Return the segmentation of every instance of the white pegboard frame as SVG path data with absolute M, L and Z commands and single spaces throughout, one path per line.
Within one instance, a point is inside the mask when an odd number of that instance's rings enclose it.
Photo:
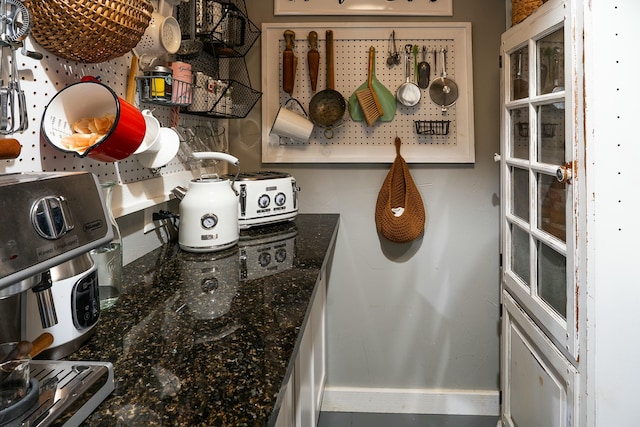
M 262 111 L 262 153 L 264 162 L 353 163 L 391 162 L 396 152 L 391 148 L 396 135 L 403 141 L 402 155 L 409 163 L 469 163 L 475 161 L 473 130 L 473 96 L 471 60 L 471 25 L 467 23 L 440 23 L 426 22 L 414 23 L 385 22 L 381 23 L 347 23 L 263 24 L 262 67 L 263 106 Z M 376 77 L 393 93 L 405 80 L 403 66 L 387 67 L 386 61 L 390 33 L 395 29 L 398 50 L 403 50 L 405 44 L 425 45 L 431 50 L 427 58 L 431 66 L 431 80 L 435 75 L 432 49 L 445 48 L 447 73 L 458 85 L 460 94 L 457 102 L 443 115 L 441 107 L 432 103 L 427 89 L 422 90 L 422 99 L 416 107 L 406 107 L 399 104 L 392 122 L 377 122 L 370 128 L 365 123 L 351 121 L 347 110 L 343 123 L 334 129 L 334 137 L 330 139 L 324 136 L 324 129 L 316 127 L 308 143 L 299 143 L 269 134 L 279 106 L 284 104 L 289 97 L 281 88 L 282 75 L 281 64 L 285 44 L 283 34 L 287 28 L 296 32 L 295 52 L 299 60 L 293 97 L 299 100 L 306 109 L 312 96 L 307 72 L 306 55 L 308 48 L 306 38 L 309 31 L 318 31 L 321 63 L 318 80 L 318 92 L 326 86 L 326 67 L 324 43 L 326 29 L 334 30 L 335 73 L 335 89 L 341 93 L 347 101 L 356 88 L 367 79 L 367 62 L 369 45 L 376 47 Z M 415 132 L 414 120 L 451 120 L 450 133 L 446 137 L 419 135 Z M 438 76 L 441 69 L 439 57 L 437 58 Z
M 160 169 L 149 169 L 139 163 L 135 155 L 115 163 L 100 162 L 87 158 L 82 158 L 56 149 L 43 142 L 40 137 L 40 126 L 45 107 L 56 93 L 68 85 L 77 81 L 86 76 L 96 76 L 119 95 L 125 98 L 127 77 L 131 60 L 131 53 L 110 61 L 96 64 L 84 64 L 58 57 L 35 44 L 30 37 L 26 42 L 29 50 L 41 52 L 45 57 L 40 61 L 16 53 L 21 87 L 25 93 L 28 108 L 29 124 L 27 131 L 6 136 L 18 140 L 22 146 L 21 154 L 17 159 L 0 161 L 0 173 L 32 172 L 43 171 L 87 171 L 95 174 L 100 181 L 114 180 L 122 185 L 183 172 L 187 170 L 178 157 Z M 169 126 L 171 121 L 171 107 L 136 103 L 140 109 L 152 109 L 162 126 Z M 210 119 L 182 114 L 180 118 L 180 125 L 194 126 Z M 2 58 L 4 69 L 8 69 L 8 58 Z

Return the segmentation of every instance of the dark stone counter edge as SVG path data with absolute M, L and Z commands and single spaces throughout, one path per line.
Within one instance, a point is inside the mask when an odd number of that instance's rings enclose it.
M 308 304 L 303 321 L 300 328 L 300 331 L 296 339 L 295 345 L 282 383 L 272 412 L 267 423 L 267 427 L 275 427 L 284 396 L 284 392 L 294 370 L 295 366 L 295 362 L 298 355 L 302 337 L 307 325 L 311 311 L 312 304 Z M 333 258 L 339 225 L 339 214 L 335 214 L 336 218 L 336 224 L 329 245 L 329 250 L 325 256 L 322 265 L 320 269 L 320 273 L 316 280 L 310 301 L 315 301 L 318 290 L 318 287 L 323 271 L 324 273 L 328 291 L 331 263 Z

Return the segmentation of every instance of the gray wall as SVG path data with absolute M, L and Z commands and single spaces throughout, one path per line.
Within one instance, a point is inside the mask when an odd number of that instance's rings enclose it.
M 390 165 L 318 165 L 262 164 L 259 131 L 261 109 L 259 103 L 245 120 L 230 120 L 230 151 L 241 160 L 243 170 L 273 169 L 291 172 L 301 186 L 300 205 L 303 212 L 336 212 L 342 215 L 328 298 L 328 386 L 435 389 L 497 390 L 499 362 L 499 169 L 492 156 L 499 151 L 499 72 L 498 59 L 500 35 L 505 29 L 505 0 L 454 0 L 454 16 L 450 18 L 391 18 L 387 20 L 421 20 L 471 22 L 473 33 L 473 56 L 476 163 L 472 165 L 409 165 L 422 194 L 428 217 L 424 238 L 409 245 L 389 244 L 378 237 L 374 222 L 374 210 L 378 191 Z M 259 26 L 264 22 L 337 21 L 343 17 L 274 17 L 272 0 L 246 0 L 250 19 Z M 260 44 L 260 40 L 246 56 L 253 86 L 260 87 Z

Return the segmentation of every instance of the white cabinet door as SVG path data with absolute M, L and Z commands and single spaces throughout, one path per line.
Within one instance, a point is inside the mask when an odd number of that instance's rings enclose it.
M 295 364 L 294 376 L 295 388 L 295 394 L 294 398 L 295 402 L 296 424 L 297 427 L 310 427 L 315 426 L 315 421 L 316 417 L 315 410 L 315 404 L 313 390 L 314 373 L 313 342 L 313 337 L 312 330 L 313 322 L 308 321 L 305 328 Z
M 289 380 L 285 388 L 286 389 L 280 393 L 283 393 L 282 401 L 280 409 L 278 413 L 278 417 L 276 421 L 275 427 L 295 427 L 295 414 L 294 391 L 294 376 L 292 375 Z
M 309 315 L 303 333 L 295 363 L 294 376 L 295 427 L 316 427 L 319 417 L 326 377 L 326 297 L 327 287 L 324 269 L 319 277 L 315 296 L 309 311 Z
M 316 422 L 317 423 L 320 412 L 326 379 L 326 294 L 327 290 L 325 276 L 323 271 L 318 285 L 317 294 L 312 311 L 313 333 L 313 355 L 314 363 L 313 386 Z
M 536 325 L 519 305 L 508 293 L 503 292 L 504 313 L 502 326 L 503 342 L 502 379 L 503 383 L 502 422 L 505 427 L 570 427 L 578 424 L 573 421 L 578 419 L 578 373 L 575 367 L 559 352 L 555 346 Z

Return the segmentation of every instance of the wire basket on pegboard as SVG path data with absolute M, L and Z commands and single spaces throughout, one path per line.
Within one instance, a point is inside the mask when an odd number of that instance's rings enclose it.
M 192 67 L 193 77 L 193 101 L 188 107 L 181 109 L 185 112 L 192 114 L 226 118 L 245 118 L 260 98 L 262 93 L 252 88 L 245 60 L 243 57 L 225 57 L 219 58 L 202 51 L 196 58 L 185 59 Z
M 514 25 L 521 22 L 525 19 L 541 6 L 549 0 L 511 0 L 512 21 L 512 25 Z
M 414 123 L 415 129 L 417 134 L 422 135 L 448 135 L 451 121 L 449 120 L 415 120 Z
M 84 63 L 95 63 L 104 62 L 121 56 L 131 51 L 141 39 L 152 17 L 153 6 L 149 0 L 25 0 L 25 5 L 30 11 L 34 22 L 31 32 L 34 38 L 42 47 L 60 57 Z
M 218 57 L 225 57 L 244 56 L 254 44 L 260 36 L 261 30 L 248 18 L 244 0 L 196 0 L 192 2 L 178 4 L 176 16 L 181 28 L 192 28 L 195 37 L 203 42 L 205 51 Z

